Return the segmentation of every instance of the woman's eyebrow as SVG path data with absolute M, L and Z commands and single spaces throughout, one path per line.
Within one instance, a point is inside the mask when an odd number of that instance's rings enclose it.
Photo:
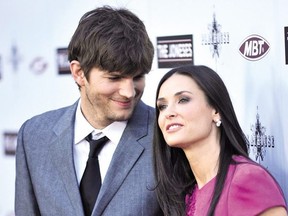
M 175 93 L 174 96 L 178 96 L 184 93 L 194 94 L 192 92 L 188 91 L 183 90 L 185 91 L 180 91 Z M 161 97 L 156 100 L 158 101 L 163 101 L 166 99 L 163 97 Z

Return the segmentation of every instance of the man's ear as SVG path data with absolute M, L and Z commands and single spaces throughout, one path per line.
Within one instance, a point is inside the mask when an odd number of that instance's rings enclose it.
M 78 85 L 79 86 L 83 86 L 85 83 L 85 78 L 84 73 L 79 62 L 75 60 L 74 60 L 70 62 L 70 68 L 73 78 Z

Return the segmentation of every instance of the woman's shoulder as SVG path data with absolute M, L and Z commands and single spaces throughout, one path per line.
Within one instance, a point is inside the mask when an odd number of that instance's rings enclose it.
M 251 174 L 256 177 L 258 177 L 259 174 L 268 174 L 270 175 L 269 171 L 264 168 L 264 167 L 250 159 L 243 156 L 235 155 L 234 154 L 233 159 L 235 163 L 235 170 L 234 177 L 247 177 L 249 177 L 245 175 L 243 176 L 243 174 Z M 260 175 L 259 177 L 261 177 Z
M 233 156 L 233 160 L 235 161 L 234 167 L 235 165 L 235 171 L 233 175 L 233 181 L 237 180 L 240 182 L 246 183 L 244 182 L 249 179 L 250 183 L 252 180 L 259 181 L 258 183 L 263 184 L 267 183 L 268 184 L 272 183 L 278 185 L 277 181 L 275 179 L 272 175 L 266 168 L 254 161 L 250 159 L 243 156 Z
M 233 156 L 233 159 L 236 163 L 232 166 L 235 168 L 231 171 L 229 180 L 230 182 L 228 190 L 228 193 L 230 209 L 238 209 L 245 212 L 249 210 L 249 214 L 253 213 L 258 214 L 266 209 L 276 206 L 286 206 L 285 201 L 283 193 L 279 185 L 275 179 L 270 173 L 270 172 L 259 164 L 249 159 L 242 156 Z
M 277 191 L 281 190 L 276 180 L 268 170 L 259 164 L 249 159 L 242 156 L 233 156 L 234 161 L 236 162 L 235 166 L 235 170 L 233 174 L 233 176 L 231 180 L 231 184 L 240 189 L 242 188 L 251 189 L 248 191 L 253 191 L 257 192 L 258 190 L 260 193 L 259 187 L 266 187 L 262 189 L 265 190 L 272 190 L 271 192 L 275 190 Z

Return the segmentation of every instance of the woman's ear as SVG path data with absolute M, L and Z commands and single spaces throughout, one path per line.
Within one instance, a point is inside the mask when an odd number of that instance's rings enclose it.
M 83 70 L 82 71 L 81 66 L 79 62 L 75 60 L 74 60 L 70 62 L 70 68 L 73 78 L 78 85 L 79 86 L 83 86 L 85 83 L 85 76 Z
M 212 116 L 213 120 L 215 123 L 219 121 L 220 120 L 221 122 L 221 117 L 218 111 L 214 109 L 213 108 L 213 112 Z

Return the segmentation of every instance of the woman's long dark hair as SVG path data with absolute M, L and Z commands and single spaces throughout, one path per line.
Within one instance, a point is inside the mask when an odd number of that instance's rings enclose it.
M 233 162 L 232 155 L 241 155 L 248 158 L 248 153 L 247 146 L 248 142 L 239 124 L 228 92 L 226 87 L 219 75 L 207 66 L 186 65 L 173 69 L 164 75 L 158 85 L 156 96 L 157 101 L 160 88 L 165 81 L 175 73 L 180 74 L 192 79 L 198 84 L 199 88 L 203 91 L 210 106 L 218 111 L 221 117 L 222 124 L 220 127 L 221 132 L 220 143 L 219 167 L 216 179 L 216 183 L 208 215 L 213 215 L 221 194 L 225 181 L 229 166 Z M 155 102 L 156 112 L 156 118 L 154 127 L 153 156 L 154 170 L 157 182 L 156 192 L 159 203 L 165 215 L 170 216 L 180 216 L 185 215 L 186 208 L 185 203 L 185 196 L 189 193 L 196 183 L 195 178 L 192 172 L 187 159 L 182 149 L 178 148 L 174 148 L 167 145 L 158 124 L 159 111 Z

